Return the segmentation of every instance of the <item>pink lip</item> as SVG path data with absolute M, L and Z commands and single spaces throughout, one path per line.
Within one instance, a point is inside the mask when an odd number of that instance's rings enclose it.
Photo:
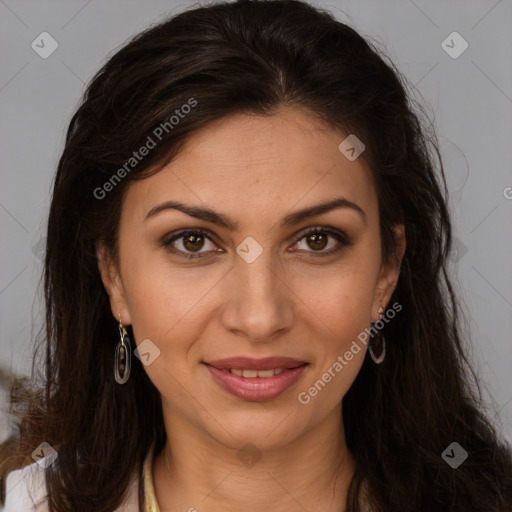
M 278 368 L 291 369 L 304 365 L 307 362 L 285 357 L 277 357 L 277 356 L 258 359 L 251 358 L 243 356 L 238 356 L 230 358 L 212 361 L 206 361 L 205 364 L 212 366 L 218 369 L 237 369 L 241 370 L 245 369 L 256 370 L 266 370 Z
M 273 399 L 280 395 L 294 385 L 300 378 L 307 365 L 305 362 L 301 365 L 286 369 L 281 374 L 263 378 L 259 377 L 251 378 L 240 377 L 225 370 L 220 369 L 210 364 L 205 364 L 216 382 L 224 389 L 233 395 L 244 400 L 255 401 L 263 401 Z M 274 365 L 270 367 L 265 362 L 267 369 L 274 368 L 282 368 L 285 366 Z M 248 366 L 244 366 L 237 369 L 258 369 Z M 235 365 L 230 368 L 237 368 Z

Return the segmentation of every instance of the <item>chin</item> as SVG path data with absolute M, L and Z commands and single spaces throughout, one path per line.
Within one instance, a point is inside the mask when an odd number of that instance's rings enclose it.
M 225 446 L 237 450 L 246 445 L 254 445 L 258 450 L 269 451 L 284 447 L 303 433 L 304 427 L 298 423 L 288 407 L 270 414 L 252 413 L 247 412 L 231 415 L 222 415 L 222 424 L 210 424 L 210 435 Z

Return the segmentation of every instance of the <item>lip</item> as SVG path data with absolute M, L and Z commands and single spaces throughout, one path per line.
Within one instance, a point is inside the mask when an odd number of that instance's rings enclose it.
M 306 362 L 287 357 L 281 357 L 275 356 L 258 359 L 242 356 L 235 357 L 212 361 L 207 361 L 204 363 L 220 370 L 225 369 L 237 369 L 241 370 L 245 369 L 256 370 L 268 370 L 277 368 L 292 369 L 306 364 Z
M 307 367 L 307 363 L 302 363 L 298 366 L 288 368 L 281 366 L 273 366 L 270 368 L 286 368 L 281 374 L 270 377 L 260 377 L 248 378 L 235 375 L 226 370 L 220 369 L 208 363 L 203 363 L 209 371 L 218 385 L 228 392 L 235 396 L 244 400 L 257 402 L 270 400 L 277 397 L 295 385 L 298 381 Z M 257 368 L 246 366 L 239 368 L 232 366 L 229 368 L 242 369 L 269 369 L 267 360 L 251 361 L 260 363 L 265 362 L 266 368 Z M 241 364 L 238 359 L 229 364 Z M 292 364 L 290 359 L 287 364 Z

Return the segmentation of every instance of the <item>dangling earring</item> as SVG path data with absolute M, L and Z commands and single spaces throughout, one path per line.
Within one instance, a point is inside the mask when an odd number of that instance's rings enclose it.
M 120 384 L 126 383 L 129 377 L 131 368 L 131 347 L 129 337 L 125 328 L 122 323 L 120 314 L 119 329 L 120 338 L 115 350 L 115 355 L 114 370 L 115 380 Z
M 380 364 L 384 361 L 386 353 L 386 344 L 384 335 L 381 333 L 379 333 L 379 339 L 381 342 L 382 346 L 381 353 L 379 357 L 376 357 L 372 349 L 371 343 L 369 346 L 369 352 L 371 357 L 375 364 Z M 380 314 L 382 319 L 383 310 L 382 307 L 379 307 L 378 313 Z

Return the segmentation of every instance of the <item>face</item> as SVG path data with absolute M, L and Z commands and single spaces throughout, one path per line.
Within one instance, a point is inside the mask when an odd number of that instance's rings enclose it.
M 145 370 L 160 393 L 166 422 L 195 428 L 227 446 L 239 447 L 248 441 L 265 450 L 280 446 L 311 431 L 341 411 L 341 402 L 363 363 L 366 345 L 359 342 L 359 352 L 353 348 L 359 334 L 380 318 L 379 305 L 385 310 L 399 275 L 395 264 L 385 265 L 381 258 L 378 203 L 372 176 L 362 157 L 350 162 L 337 148 L 347 135 L 322 125 L 305 111 L 283 107 L 276 116 L 264 117 L 238 114 L 211 124 L 191 136 L 181 154 L 157 174 L 130 185 L 125 196 L 119 228 L 119 268 L 102 251 L 98 252 L 103 281 L 110 297 L 112 314 L 133 328 L 136 343 L 147 353 Z M 405 248 L 403 236 L 398 258 Z M 322 211 L 314 207 L 331 204 Z

